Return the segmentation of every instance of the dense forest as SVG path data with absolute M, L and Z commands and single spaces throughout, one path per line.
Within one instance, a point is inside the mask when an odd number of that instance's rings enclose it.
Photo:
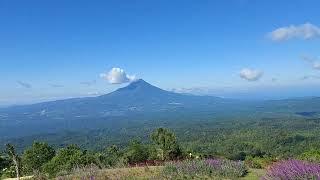
M 315 162 L 320 162 L 320 138 L 319 123 L 320 119 L 316 118 L 303 117 L 294 119 L 265 119 L 257 121 L 248 120 L 230 121 L 194 121 L 190 122 L 184 121 L 177 121 L 173 124 L 170 124 L 171 130 L 164 128 L 155 129 L 145 125 L 138 131 L 128 130 L 124 132 L 131 132 L 131 136 L 119 136 L 119 139 L 103 142 L 103 138 L 98 140 L 90 139 L 95 136 L 84 133 L 78 138 L 80 143 L 82 138 L 87 140 L 77 145 L 76 141 L 70 144 L 54 142 L 46 142 L 45 138 L 40 138 L 42 142 L 34 142 L 22 150 L 18 151 L 14 148 L 17 144 L 13 145 L 9 144 L 5 147 L 0 160 L 0 168 L 5 170 L 1 172 L 3 177 L 13 177 L 17 174 L 15 169 L 20 169 L 19 173 L 26 175 L 33 174 L 37 172 L 46 174 L 52 177 L 59 175 L 67 174 L 76 166 L 85 166 L 93 164 L 100 168 L 121 167 L 149 162 L 150 163 L 199 158 L 203 159 L 212 158 L 219 158 L 246 162 L 247 167 L 254 168 L 264 168 L 274 162 L 285 159 L 300 159 Z M 107 130 L 99 130 L 100 136 Z M 91 144 L 98 144 L 93 148 L 89 148 Z M 18 162 L 18 168 L 15 168 L 15 162 Z
M 7 143 L 14 144 L 18 152 L 21 152 L 35 141 L 40 141 L 47 142 L 56 148 L 61 148 L 71 144 L 76 144 L 83 149 L 95 151 L 100 151 L 109 146 L 116 145 L 119 147 L 126 147 L 132 139 L 137 139 L 145 143 L 150 143 L 149 135 L 156 127 L 165 127 L 173 130 L 176 134 L 183 149 L 192 152 L 206 155 L 210 155 L 232 157 L 238 154 L 250 154 L 252 152 L 258 151 L 265 155 L 276 157 L 294 157 L 310 149 L 318 149 L 320 145 L 320 123 L 318 116 L 284 115 L 261 117 L 257 115 L 247 116 L 241 116 L 228 119 L 224 118 L 215 118 L 199 116 L 201 119 L 197 121 L 196 117 L 186 115 L 175 119 L 162 119 L 158 117 L 157 120 L 141 119 L 137 120 L 133 119 L 114 122 L 110 127 L 95 130 L 71 131 L 64 131 L 60 133 L 43 134 L 13 139 L 7 139 L 0 141 L 3 145 Z
M 164 175 L 169 174 L 171 179 L 177 175 L 182 176 L 191 172 L 190 176 L 200 173 L 191 169 L 206 169 L 202 173 L 206 176 L 225 176 L 232 178 L 245 176 L 249 168 L 264 169 L 275 162 L 294 159 L 318 163 L 320 159 L 320 121 L 319 114 L 316 108 L 320 102 L 319 99 L 309 98 L 308 99 L 259 102 L 247 102 L 246 106 L 239 107 L 237 103 L 227 109 L 221 108 L 215 111 L 208 108 L 196 107 L 189 109 L 176 109 L 164 112 L 156 112 L 117 117 L 110 119 L 93 119 L 79 120 L 75 125 L 85 127 L 47 133 L 43 133 L 44 130 L 37 130 L 40 126 L 34 126 L 33 135 L 20 137 L 0 137 L 1 149 L 0 167 L 2 177 L 14 177 L 18 174 L 39 176 L 47 178 L 67 175 L 73 172 L 75 168 L 86 168 L 93 165 L 96 169 L 106 169 L 124 167 L 129 167 L 137 165 L 161 165 L 162 169 L 160 174 Z M 301 161 L 291 161 L 283 163 L 295 167 Z M 172 161 L 183 161 L 179 164 L 166 164 Z M 231 171 L 224 172 L 225 168 Z M 309 102 L 310 106 L 306 106 Z

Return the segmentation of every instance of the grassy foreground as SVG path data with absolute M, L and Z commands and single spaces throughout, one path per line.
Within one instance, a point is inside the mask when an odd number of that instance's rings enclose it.
M 79 170 L 78 172 L 74 172 L 73 174 L 65 176 L 58 177 L 58 179 L 64 180 L 85 179 L 90 179 L 90 178 L 93 174 L 95 178 L 95 180 L 109 179 L 113 180 L 124 179 L 157 179 L 157 176 L 158 178 L 163 167 L 161 166 L 149 166 L 147 167 L 141 167 L 121 168 L 112 169 L 98 170 L 91 170 L 83 171 Z
M 127 179 L 137 179 L 141 180 L 146 179 L 162 179 L 164 178 L 160 175 L 163 168 L 162 166 L 150 166 L 148 167 L 141 167 L 123 168 L 111 169 L 92 171 L 88 171 L 84 172 L 84 171 L 75 172 L 74 174 L 65 176 L 59 177 L 56 179 L 63 180 L 67 180 L 86 179 L 90 179 L 90 176 L 94 174 L 95 176 L 94 180 L 103 180 L 108 179 L 112 180 Z M 261 169 L 250 169 L 248 174 L 244 177 L 240 178 L 243 180 L 258 180 L 260 176 L 264 176 L 265 170 Z M 212 179 L 212 176 L 211 178 L 207 177 L 199 177 L 199 179 Z M 217 178 L 215 179 L 221 179 L 221 177 Z

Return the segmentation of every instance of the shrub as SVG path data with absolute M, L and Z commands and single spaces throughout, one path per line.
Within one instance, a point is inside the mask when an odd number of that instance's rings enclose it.
M 55 150 L 50 146 L 46 143 L 34 142 L 32 146 L 25 150 L 23 155 L 22 157 L 23 169 L 24 173 L 29 174 L 33 173 L 35 171 L 40 171 L 42 166 L 53 158 L 55 154 Z
M 10 167 L 10 163 L 11 163 L 9 159 L 7 157 L 1 156 L 1 153 L 0 156 L 0 180 L 3 173 L 5 173 L 6 170 Z
M 320 179 L 320 164 L 312 163 L 304 161 L 298 160 L 285 160 L 287 161 L 282 161 L 275 163 L 269 167 L 266 174 L 262 179 L 267 180 L 283 179 L 287 180 L 306 179 Z
M 218 159 L 208 159 L 206 160 L 192 160 L 177 162 L 173 162 L 166 164 L 164 168 L 162 173 L 165 177 L 170 179 L 183 178 L 201 178 L 216 177 L 220 177 L 235 178 L 244 176 L 248 172 L 243 162 Z
M 147 147 L 139 141 L 135 140 L 133 140 L 129 145 L 124 155 L 124 159 L 126 159 L 127 163 L 132 164 L 133 164 L 146 161 L 147 160 L 149 156 L 149 152 Z
M 206 164 L 208 164 L 213 170 L 213 174 L 217 176 L 230 177 L 242 177 L 247 173 L 247 169 L 242 161 L 234 161 L 218 159 L 208 159 L 207 161 L 206 159 Z
M 275 158 L 269 157 L 257 157 L 247 156 L 245 160 L 245 164 L 250 168 L 263 169 L 265 168 L 277 160 L 273 159 Z
M 300 157 L 300 159 L 312 162 L 316 162 L 319 163 L 320 161 L 320 150 L 316 150 L 315 149 L 307 151 L 300 155 L 299 159 Z
M 12 178 L 16 177 L 16 175 L 15 166 L 10 166 L 10 167 L 2 169 L 1 175 L 0 179 Z
M 62 173 L 67 174 L 72 170 L 77 167 L 82 167 L 91 164 L 99 164 L 96 162 L 98 158 L 95 157 L 94 154 L 90 153 L 86 151 L 81 151 L 80 148 L 74 145 L 71 145 L 67 147 L 60 150 L 54 158 L 43 166 L 43 170 L 50 175 L 50 177 L 56 176 L 58 173 Z

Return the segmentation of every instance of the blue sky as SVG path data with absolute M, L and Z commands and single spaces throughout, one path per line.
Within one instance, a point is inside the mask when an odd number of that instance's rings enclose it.
M 316 90 L 319 86 L 320 76 L 319 68 L 315 67 L 320 55 L 320 23 L 319 0 L 274 1 L 234 0 L 219 1 L 159 0 L 85 1 L 57 0 L 53 1 L 33 0 L 1 0 L 0 5 L 0 104 L 14 104 L 106 93 L 125 85 L 129 80 L 125 83 L 111 84 L 107 74 L 114 67 L 120 68 L 128 75 L 134 75 L 162 88 L 191 92 L 197 89 L 197 94 L 206 93 L 220 96 L 246 98 L 282 98 L 298 96 L 313 96 L 320 95 Z M 245 77 L 252 76 L 251 80 L 239 75 L 246 68 Z M 272 32 L 280 34 L 277 40 L 271 37 Z M 278 28 L 284 28 L 282 35 Z M 257 79 L 254 75 L 260 75 Z M 103 79 L 101 73 L 105 74 Z

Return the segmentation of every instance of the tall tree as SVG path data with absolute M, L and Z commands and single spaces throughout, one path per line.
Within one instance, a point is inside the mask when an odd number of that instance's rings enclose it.
M 162 160 L 171 159 L 171 160 L 177 158 L 180 154 L 181 156 L 181 151 L 175 135 L 173 132 L 167 129 L 163 128 L 158 128 L 151 134 L 151 138 L 152 140 L 159 148 L 158 147 L 159 156 Z
M 48 162 L 54 157 L 55 153 L 55 152 L 54 148 L 50 146 L 46 143 L 38 142 L 34 142 L 32 146 L 25 150 L 22 157 L 23 168 L 23 172 L 26 173 L 31 173 L 35 171 L 40 171 L 40 169 L 44 164 Z
M 137 140 L 132 140 L 127 148 L 125 153 L 124 156 L 127 160 L 127 162 L 131 164 L 136 163 L 143 162 L 147 160 L 149 156 L 149 152 L 146 146 L 139 141 Z
M 20 158 L 16 152 L 14 146 L 10 144 L 7 144 L 6 147 L 6 152 L 13 162 L 15 166 L 17 180 L 20 180 Z

